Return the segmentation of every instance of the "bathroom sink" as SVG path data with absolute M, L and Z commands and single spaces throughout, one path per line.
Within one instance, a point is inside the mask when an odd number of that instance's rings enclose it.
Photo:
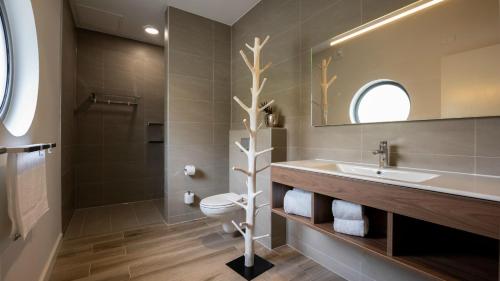
M 352 174 L 356 175 L 373 177 L 391 180 L 403 181 L 416 183 L 425 181 L 430 180 L 439 176 L 440 175 L 435 174 L 420 172 L 413 171 L 401 170 L 394 168 L 388 168 L 380 169 L 373 167 L 360 166 L 356 165 L 337 163 L 339 164 L 335 164 L 340 171 L 347 174 Z

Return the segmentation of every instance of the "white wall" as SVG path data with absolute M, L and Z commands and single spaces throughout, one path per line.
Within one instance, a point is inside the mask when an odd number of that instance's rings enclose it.
M 7 216 L 7 207 L 5 189 L 5 171 L 6 155 L 0 155 L 0 280 L 7 281 L 32 281 L 39 280 L 61 232 L 60 187 L 61 172 L 60 150 L 58 146 L 47 158 L 47 173 L 48 195 L 50 210 L 43 218 L 25 241 L 19 240 L 13 243 L 8 237 L 10 226 L 10 222 Z M 37 29 L 40 59 L 40 81 L 38 103 L 34 122 L 26 135 L 18 138 L 13 137 L 4 127 L 0 125 L 0 146 L 6 146 L 34 143 L 49 142 L 55 142 L 60 146 L 60 108 L 61 86 L 61 26 L 62 4 L 61 0 L 32 0 Z

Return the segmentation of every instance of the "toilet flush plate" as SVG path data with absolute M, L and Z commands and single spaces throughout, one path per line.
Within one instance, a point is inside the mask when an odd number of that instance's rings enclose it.
M 262 258 L 257 255 L 254 255 L 254 267 L 245 267 L 245 260 L 244 255 L 230 262 L 225 264 L 229 267 L 241 276 L 247 280 L 251 280 L 255 278 L 273 267 L 274 265 L 266 260 Z

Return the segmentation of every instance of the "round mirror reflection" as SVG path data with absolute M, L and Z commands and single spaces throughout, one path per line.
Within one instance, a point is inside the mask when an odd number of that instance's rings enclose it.
M 410 99 L 408 93 L 402 85 L 394 81 L 388 80 L 377 80 L 369 83 L 362 87 L 355 95 L 351 103 L 350 112 L 350 118 L 352 123 L 368 123 L 381 122 L 404 121 L 408 119 L 410 113 L 411 105 Z

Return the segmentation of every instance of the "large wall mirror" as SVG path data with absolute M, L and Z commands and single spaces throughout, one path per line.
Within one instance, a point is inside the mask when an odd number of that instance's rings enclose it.
M 426 0 L 416 2 L 399 10 L 333 38 L 317 46 L 312 49 L 311 91 L 312 121 L 314 126 L 455 118 L 500 116 L 500 0 Z

